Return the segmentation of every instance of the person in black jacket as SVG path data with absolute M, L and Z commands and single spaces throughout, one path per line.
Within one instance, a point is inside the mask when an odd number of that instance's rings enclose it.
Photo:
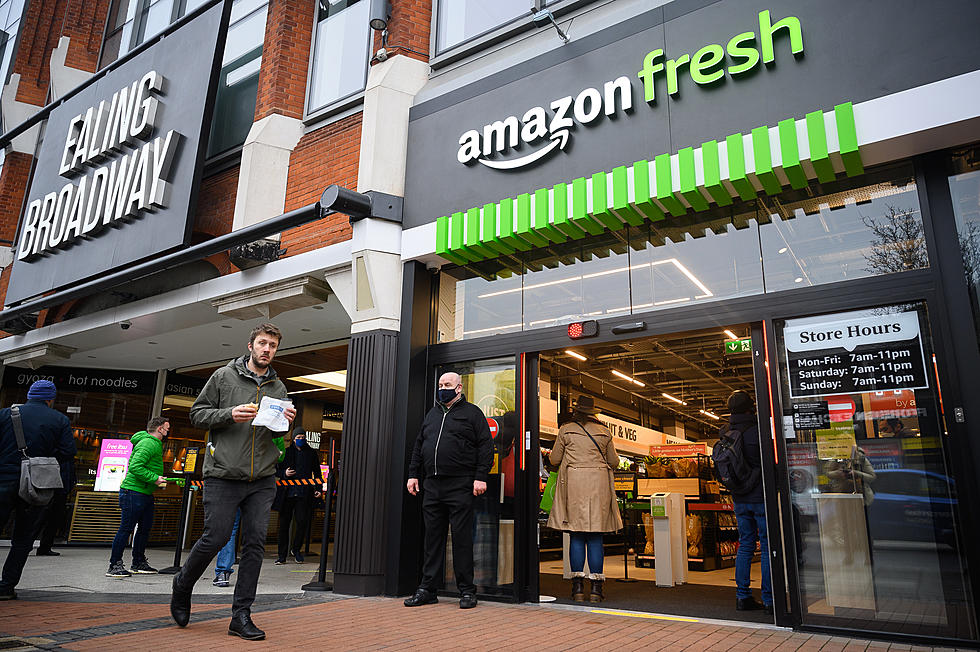
M 772 596 L 766 515 L 761 472 L 757 484 L 746 493 L 733 494 L 739 537 L 739 546 L 736 558 L 736 609 L 740 611 L 764 609 L 772 614 Z M 730 423 L 726 430 L 737 430 L 742 432 L 744 458 L 750 467 L 761 469 L 761 450 L 759 428 L 753 400 L 747 392 L 739 390 L 731 394 L 728 400 Z M 757 541 L 761 544 L 761 566 L 762 604 L 758 603 L 752 595 L 750 586 L 751 564 Z
M 280 479 L 291 480 L 316 479 L 320 486 L 283 486 L 279 488 L 273 508 L 279 511 L 278 552 L 275 564 L 285 564 L 289 545 L 291 521 L 295 519 L 296 527 L 292 548 L 293 557 L 297 563 L 304 563 L 302 546 L 306 537 L 307 529 L 313 506 L 313 498 L 320 498 L 323 480 L 318 453 L 307 445 L 305 431 L 300 427 L 294 430 L 291 445 L 285 449 L 283 461 L 277 465 L 277 475 Z
M 20 498 L 18 492 L 22 455 L 18 449 L 9 407 L 0 410 L 0 524 L 6 523 L 12 512 L 15 516 L 10 548 L 3 568 L 0 583 L 0 600 L 16 599 L 15 586 L 19 582 L 25 564 L 32 547 L 38 521 L 45 507 L 30 505 Z M 69 418 L 51 407 L 56 394 L 56 386 L 49 380 L 38 380 L 32 384 L 28 391 L 28 400 L 20 408 L 27 454 L 32 457 L 56 457 L 60 460 L 70 460 L 76 455 L 76 445 L 70 430 Z
M 424 562 L 421 581 L 414 595 L 405 601 L 405 606 L 412 607 L 437 602 L 436 591 L 444 557 L 448 524 L 452 526 L 454 574 L 461 597 L 459 606 L 465 610 L 477 605 L 473 555 L 474 498 L 486 492 L 487 478 L 493 462 L 492 439 L 486 417 L 476 405 L 467 402 L 462 392 L 462 380 L 458 373 L 449 372 L 442 375 L 439 380 L 436 405 L 430 409 L 424 420 L 412 454 L 407 489 L 413 496 L 419 494 L 420 480 L 424 472 L 422 511 L 425 525 Z

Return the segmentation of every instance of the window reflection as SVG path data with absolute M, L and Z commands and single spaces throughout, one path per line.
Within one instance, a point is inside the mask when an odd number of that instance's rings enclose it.
M 308 113 L 313 113 L 329 104 L 360 91 L 365 87 L 370 50 L 371 31 L 368 23 L 370 3 L 366 0 L 319 0 L 312 69 L 309 85 Z
M 953 173 L 949 178 L 949 185 L 958 234 L 965 279 L 967 284 L 974 316 L 974 322 L 980 343 L 980 148 L 973 147 L 954 154 L 952 158 Z
M 530 8 L 533 3 L 526 0 L 495 0 L 491 3 L 484 0 L 440 0 L 438 8 L 437 48 L 440 52 L 459 44 L 466 40 L 491 30 L 521 15 L 530 15 Z

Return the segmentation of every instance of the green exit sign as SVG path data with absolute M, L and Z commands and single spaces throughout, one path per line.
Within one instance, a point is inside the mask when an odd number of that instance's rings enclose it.
M 743 339 L 731 340 L 725 342 L 725 353 L 730 354 L 747 353 L 752 351 L 752 345 L 751 338 L 745 338 Z

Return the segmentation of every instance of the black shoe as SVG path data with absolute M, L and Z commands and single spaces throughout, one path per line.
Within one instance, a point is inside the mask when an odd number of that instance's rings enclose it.
M 243 613 L 233 616 L 229 625 L 228 634 L 238 636 L 246 640 L 264 640 L 266 636 L 264 631 L 255 626 L 250 617 L 250 613 Z
M 146 560 L 141 561 L 133 563 L 130 569 L 131 573 L 146 574 L 157 574 L 158 570 L 150 566 Z
M 60 556 L 59 552 L 48 549 L 49 550 L 44 550 L 38 549 L 35 556 Z
M 477 599 L 475 595 L 466 593 L 462 595 L 460 599 L 459 606 L 460 609 L 469 609 L 474 608 L 477 604 Z
M 415 607 L 430 604 L 434 604 L 438 602 L 436 594 L 425 589 L 419 588 L 412 597 L 408 598 L 404 602 L 405 607 Z
M 105 575 L 107 577 L 119 579 L 131 577 L 132 573 L 126 570 L 121 560 L 110 565 Z
M 277 558 L 274 563 L 276 565 L 282 565 L 286 564 L 286 560 L 283 558 Z
M 756 601 L 752 596 L 748 598 L 739 598 L 736 602 L 736 611 L 752 611 L 764 609 L 764 605 Z
M 230 584 L 229 577 L 230 579 L 230 571 L 218 571 L 212 583 L 216 587 L 222 587 L 220 588 L 228 587 Z
M 186 627 L 189 621 L 191 606 L 191 591 L 183 591 L 177 588 L 177 578 L 180 575 L 175 575 L 172 585 L 172 592 L 170 604 L 170 609 L 171 615 L 175 623 L 181 627 Z
M 17 599 L 17 595 L 15 591 L 11 590 L 9 593 L 4 592 L 0 592 L 0 601 L 4 601 L 15 600 Z
M 300 551 L 294 551 L 293 554 L 294 560 L 295 558 L 296 563 L 304 563 L 304 556 L 302 552 Z

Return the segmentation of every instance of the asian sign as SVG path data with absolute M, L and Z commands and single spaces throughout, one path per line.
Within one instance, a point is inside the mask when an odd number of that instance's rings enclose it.
M 216 75 L 216 51 L 223 6 L 217 5 L 99 78 L 50 112 L 20 225 L 6 303 L 11 304 L 132 264 L 185 244 L 190 234 L 200 168 L 210 127 L 211 101 Z

